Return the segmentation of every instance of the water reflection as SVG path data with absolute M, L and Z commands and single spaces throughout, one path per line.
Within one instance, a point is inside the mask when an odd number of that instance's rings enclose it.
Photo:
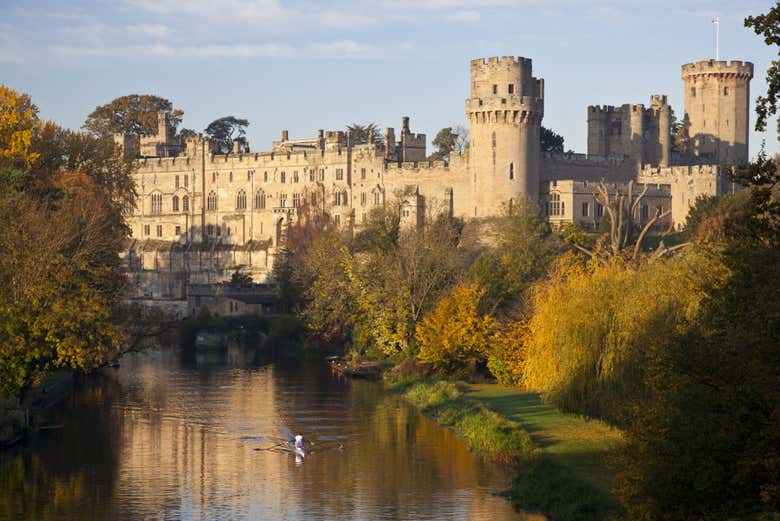
M 0 519 L 29 520 L 156 519 L 228 520 L 253 519 L 458 519 L 502 521 L 519 518 L 505 501 L 493 495 L 508 480 L 492 465 L 475 458 L 460 439 L 415 412 L 397 397 L 383 393 L 375 384 L 339 382 L 320 364 L 291 367 L 260 364 L 250 353 L 232 352 L 195 356 L 172 348 L 128 356 L 119 369 L 86 379 L 69 402 L 65 428 L 42 433 L 18 454 L 0 456 Z M 270 436 L 280 436 L 284 426 L 314 442 L 302 464 L 290 454 L 256 450 Z M 345 450 L 330 450 L 341 443 Z

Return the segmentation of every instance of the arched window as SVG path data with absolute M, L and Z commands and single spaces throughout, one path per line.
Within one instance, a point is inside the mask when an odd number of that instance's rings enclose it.
M 266 196 L 264 192 L 265 191 L 259 190 L 255 195 L 255 209 L 265 209 L 266 207 Z
M 509 178 L 510 180 L 514 179 L 514 171 L 513 162 L 510 163 L 509 174 Z
M 207 209 L 211 211 L 213 211 L 217 210 L 217 194 L 213 191 L 211 191 L 208 196 L 207 203 Z
M 151 209 L 152 213 L 162 213 L 162 194 L 158 193 L 151 194 Z
M 246 209 L 246 193 L 242 188 L 238 193 L 236 199 L 236 209 L 238 210 L 242 210 Z
M 348 194 L 347 191 L 343 191 L 341 197 L 342 205 L 344 206 L 348 206 L 349 204 Z
M 172 199 L 172 209 L 174 212 L 178 212 L 179 210 L 179 197 L 174 195 Z
M 265 170 L 263 180 L 264 182 L 268 182 L 268 172 L 266 171 Z
M 189 197 L 187 196 L 183 196 L 182 201 L 182 207 L 185 212 L 189 211 Z

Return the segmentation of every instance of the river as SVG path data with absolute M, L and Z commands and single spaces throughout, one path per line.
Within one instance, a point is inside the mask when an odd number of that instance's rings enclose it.
M 501 521 L 525 519 L 494 493 L 506 487 L 509 477 L 507 471 L 470 453 L 463 440 L 424 417 L 396 395 L 384 392 L 378 384 L 334 378 L 324 363 L 262 364 L 238 348 L 201 357 L 173 346 L 124 356 L 120 369 L 108 369 L 81 379 L 53 422 L 63 426 L 39 432 L 22 447 L 0 455 L 0 520 L 140 520 L 480 520 Z M 313 443 L 304 458 L 267 448 L 287 430 L 304 435 Z

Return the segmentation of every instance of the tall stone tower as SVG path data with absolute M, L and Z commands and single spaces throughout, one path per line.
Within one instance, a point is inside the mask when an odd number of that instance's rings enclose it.
M 543 116 L 544 80 L 532 77 L 532 61 L 525 57 L 504 57 L 472 60 L 470 74 L 471 83 L 470 98 L 466 100 L 466 113 L 470 127 L 469 163 L 474 203 L 473 216 L 499 215 L 504 206 L 509 207 L 522 198 L 538 200 L 539 186 L 540 125 Z
M 749 83 L 753 76 L 753 66 L 751 62 L 703 60 L 696 63 L 682 65 L 682 78 L 685 84 L 685 111 L 690 125 L 688 133 L 691 139 L 691 152 L 696 155 L 718 163 L 739 162 L 748 161 L 749 111 Z

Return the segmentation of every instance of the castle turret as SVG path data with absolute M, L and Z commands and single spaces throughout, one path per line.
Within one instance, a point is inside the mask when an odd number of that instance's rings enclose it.
M 474 216 L 499 215 L 503 206 L 509 206 L 520 198 L 527 198 L 536 201 L 539 196 L 540 127 L 543 114 L 543 80 L 533 77 L 531 58 L 506 57 L 471 60 L 471 97 L 466 100 L 466 113 L 470 126 L 469 166 L 472 172 L 472 185 L 474 197 Z
M 731 61 L 702 60 L 696 63 L 682 65 L 682 78 L 685 83 L 685 112 L 690 124 L 689 131 L 692 153 L 697 156 L 702 156 L 719 163 L 730 162 L 746 162 L 749 158 L 748 148 L 749 122 L 749 83 L 753 76 L 753 64 L 749 62 Z
M 671 108 L 668 102 L 666 95 L 652 95 L 651 102 L 648 115 L 649 137 L 647 141 L 645 155 L 645 163 L 651 165 L 664 167 L 669 166 L 670 162 L 671 146 Z

